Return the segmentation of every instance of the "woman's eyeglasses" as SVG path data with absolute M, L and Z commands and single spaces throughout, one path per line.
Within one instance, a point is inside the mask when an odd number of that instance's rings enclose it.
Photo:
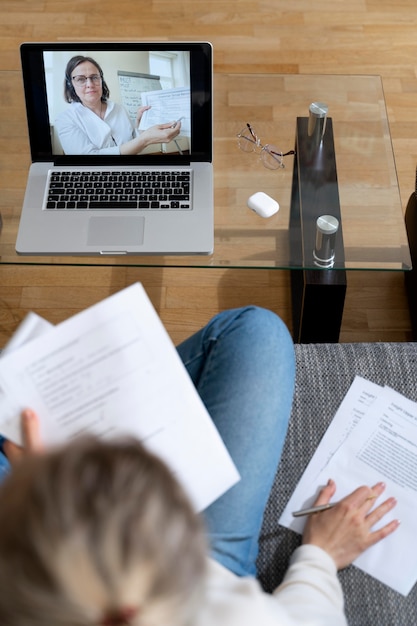
M 99 84 L 102 80 L 100 75 L 98 74 L 93 74 L 89 76 L 79 75 L 73 76 L 72 79 L 77 85 L 84 86 L 87 82 L 89 79 L 92 83 L 97 84 Z
M 294 150 L 284 153 L 275 146 L 271 144 L 263 145 L 253 129 L 249 123 L 247 123 L 245 128 L 237 135 L 239 148 L 244 152 L 259 152 L 261 161 L 266 168 L 273 170 L 286 167 L 283 161 L 284 156 L 295 154 Z

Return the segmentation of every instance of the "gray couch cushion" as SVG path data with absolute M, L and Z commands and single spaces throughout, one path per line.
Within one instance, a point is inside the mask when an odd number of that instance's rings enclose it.
M 413 400 L 417 402 L 417 343 L 358 343 L 354 344 L 317 344 L 295 345 L 296 363 L 296 385 L 291 419 L 282 458 L 265 513 L 263 529 L 261 534 L 258 567 L 260 581 L 266 590 L 270 591 L 280 583 L 287 567 L 290 555 L 300 542 L 300 536 L 278 525 L 280 515 L 320 440 L 327 428 L 356 374 L 382 385 L 386 384 Z M 345 596 L 347 618 L 350 626 L 412 626 L 417 624 L 417 585 L 406 598 L 352 566 L 339 573 Z

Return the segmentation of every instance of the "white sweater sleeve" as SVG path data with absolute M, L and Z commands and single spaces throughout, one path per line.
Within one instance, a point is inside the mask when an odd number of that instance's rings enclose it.
M 289 615 L 293 618 L 295 624 L 315 624 L 337 626 L 347 625 L 344 613 L 344 603 L 342 590 L 337 575 L 337 569 L 333 560 L 326 552 L 314 545 L 301 545 L 292 555 L 289 567 L 283 581 L 275 591 L 273 595 L 280 602 L 281 606 L 285 606 Z
M 305 545 L 295 551 L 285 578 L 273 594 L 265 593 L 257 580 L 250 578 L 239 578 L 216 562 L 210 560 L 207 581 L 206 595 L 195 622 L 195 626 L 292 626 L 346 626 L 347 622 L 343 611 L 343 597 L 334 562 L 324 551 L 315 546 Z

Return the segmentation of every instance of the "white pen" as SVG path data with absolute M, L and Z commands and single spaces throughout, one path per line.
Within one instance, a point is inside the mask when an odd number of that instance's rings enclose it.
M 172 124 L 171 128 L 175 128 L 177 125 L 181 120 L 185 119 L 185 116 L 183 116 L 181 117 Z

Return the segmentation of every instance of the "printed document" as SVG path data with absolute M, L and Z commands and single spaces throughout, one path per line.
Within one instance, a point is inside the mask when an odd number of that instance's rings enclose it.
M 383 525 L 393 519 L 399 519 L 401 524 L 394 533 L 362 554 L 353 564 L 403 595 L 407 595 L 417 581 L 417 549 L 415 539 L 415 513 L 417 502 L 417 404 L 388 387 L 381 387 L 363 378 L 357 376 L 339 408 L 332 422 L 300 480 L 280 519 L 280 524 L 301 533 L 307 518 L 294 518 L 291 512 L 312 506 L 319 491 L 331 477 L 335 480 L 337 488 L 334 500 L 339 500 L 361 485 L 372 486 L 381 480 L 386 483 L 386 489 L 375 505 L 392 496 L 397 499 L 398 504 L 378 525 Z
M 16 346 L 18 338 L 9 343 L 7 352 L 0 360 L 0 434 L 20 444 L 20 413 L 26 406 L 34 409 L 40 417 L 42 441 L 48 446 L 62 443 L 86 432 L 105 438 L 127 435 L 135 436 L 167 462 L 184 486 L 197 510 L 202 510 L 238 481 L 239 475 L 178 354 L 142 286 L 136 283 L 56 326 L 42 325 L 35 315 L 23 324 L 19 336 L 25 344 Z M 27 333 L 31 321 L 35 338 L 28 340 Z
M 191 133 L 191 101 L 190 88 L 184 87 L 179 88 L 165 89 L 142 93 L 142 104 L 152 108 L 145 110 L 142 115 L 139 126 L 139 130 L 145 130 L 154 125 L 158 125 L 173 121 L 181 121 L 181 135 L 190 137 Z

